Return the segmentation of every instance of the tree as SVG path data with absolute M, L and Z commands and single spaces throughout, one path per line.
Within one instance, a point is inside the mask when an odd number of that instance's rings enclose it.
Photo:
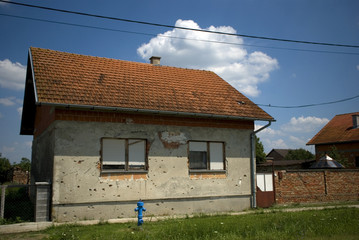
M 15 162 L 14 167 L 18 167 L 24 171 L 30 171 L 31 167 L 31 161 L 28 159 L 23 157 L 21 160 L 22 161 L 18 164 L 16 164 Z
M 300 148 L 301 149 L 289 150 L 289 151 L 287 155 L 286 155 L 284 159 L 287 160 L 313 160 L 315 157 L 312 153 L 307 150 Z
M 266 162 L 266 155 L 264 151 L 264 148 L 262 142 L 261 142 L 259 137 L 255 136 L 256 146 L 256 161 L 257 163 L 261 163 Z
M 327 154 L 334 160 L 338 162 L 344 166 L 344 167 L 348 167 L 349 163 L 348 164 L 348 159 L 341 155 L 335 145 L 333 145 L 330 150 Z
M 8 159 L 4 157 L 3 158 L 1 152 L 0 155 L 0 181 L 1 185 L 3 183 L 11 180 L 10 178 L 12 167 Z

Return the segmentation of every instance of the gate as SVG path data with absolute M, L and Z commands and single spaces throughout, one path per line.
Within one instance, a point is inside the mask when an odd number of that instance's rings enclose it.
M 44 182 L 39 182 L 32 185 L 28 184 L 14 185 L 0 185 L 0 220 L 1 224 L 7 223 L 26 222 L 33 222 L 50 221 L 50 208 L 51 188 L 51 184 Z
M 256 202 L 258 207 L 265 208 L 272 206 L 275 202 L 275 198 L 273 180 L 273 173 L 257 173 L 256 175 L 257 181 Z

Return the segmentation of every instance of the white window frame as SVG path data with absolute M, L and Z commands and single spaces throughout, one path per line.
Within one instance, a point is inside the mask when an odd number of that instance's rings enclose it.
M 118 138 L 101 138 L 101 170 L 104 172 L 122 172 L 143 171 L 147 171 L 148 167 L 147 156 L 147 139 Z
M 192 141 L 188 141 L 188 166 L 190 171 L 226 171 L 225 156 L 225 143 L 217 141 L 196 141 L 190 140 Z M 191 162 L 191 157 L 195 154 L 191 152 L 198 152 L 197 157 L 202 156 L 204 161 L 205 166 L 201 167 L 195 167 Z

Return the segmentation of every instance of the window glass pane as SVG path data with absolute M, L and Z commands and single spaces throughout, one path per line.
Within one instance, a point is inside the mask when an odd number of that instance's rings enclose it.
M 210 143 L 209 146 L 210 156 L 209 154 L 210 160 L 210 169 L 213 170 L 223 170 L 224 168 L 223 149 L 223 143 Z
M 192 169 L 207 169 L 207 152 L 199 151 L 190 151 L 189 154 L 189 168 Z
M 113 168 L 115 168 L 124 169 L 125 163 L 125 140 L 119 139 L 103 139 L 102 154 L 102 161 L 104 168 L 109 168 L 109 166 L 113 166 Z M 107 167 L 105 166 L 108 165 Z
M 189 151 L 200 151 L 207 152 L 207 143 L 205 142 L 189 142 Z
M 134 169 L 144 169 L 145 163 L 145 158 L 146 144 L 145 140 L 134 140 L 132 139 L 128 141 L 129 155 L 129 168 Z

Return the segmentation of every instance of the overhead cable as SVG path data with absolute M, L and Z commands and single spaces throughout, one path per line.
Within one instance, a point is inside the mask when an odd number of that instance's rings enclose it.
M 34 8 L 65 13 L 73 14 L 91 17 L 106 19 L 127 22 L 155 26 L 160 27 L 171 28 L 193 31 L 224 35 L 235 36 L 241 37 L 258 39 L 265 40 L 277 41 L 295 43 L 318 45 L 337 47 L 359 48 L 359 45 L 354 45 L 333 43 L 319 42 L 307 41 L 287 39 L 279 38 L 267 37 L 251 35 L 232 33 L 216 31 L 212 31 L 203 29 L 199 29 L 183 27 L 171 25 L 150 22 L 135 20 L 120 18 L 107 16 L 88 13 L 68 10 L 47 7 L 35 5 L 16 2 L 4 0 L 0 0 L 0 2 Z
M 322 103 L 308 104 L 304 105 L 290 106 L 283 106 L 267 104 L 258 104 L 256 105 L 264 107 L 281 108 L 302 108 L 318 106 L 325 105 L 333 104 L 347 101 L 352 100 L 356 98 L 359 98 L 359 95 L 357 95 L 355 96 L 339 100 L 327 102 Z
M 4 16 L 9 17 L 24 19 L 49 23 L 65 25 L 77 27 L 89 28 L 93 29 L 109 31 L 126 33 L 130 34 L 134 34 L 150 36 L 177 39 L 205 42 L 212 43 L 223 44 L 243 46 L 254 47 L 265 48 L 269 49 L 286 50 L 304 52 L 325 53 L 336 54 L 355 55 L 359 55 L 359 53 L 353 52 L 329 51 L 309 49 L 288 48 L 280 47 L 266 46 L 249 44 L 237 43 L 222 41 L 198 39 L 182 37 L 178 37 L 165 35 L 153 34 L 149 33 L 139 32 L 125 30 L 109 28 L 87 25 L 65 22 L 43 19 L 14 15 L 8 14 L 4 14 L 0 13 L 0 16 Z

